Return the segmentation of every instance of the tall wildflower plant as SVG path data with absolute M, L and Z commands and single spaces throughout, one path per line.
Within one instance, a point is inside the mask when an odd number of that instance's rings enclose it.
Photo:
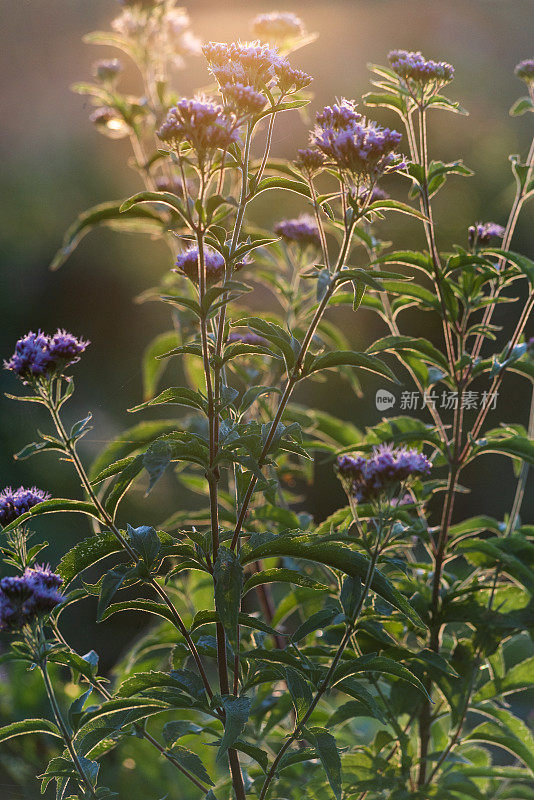
M 162 235 L 173 254 L 161 285 L 145 293 L 170 307 L 173 325 L 146 348 L 144 399 L 132 412 L 168 407 L 170 418 L 139 422 L 104 450 L 88 469 L 77 449 L 90 427 L 90 417 L 67 426 L 65 407 L 75 388 L 70 372 L 90 343 L 65 331 L 27 333 L 4 363 L 24 388 L 14 399 L 40 404 L 52 427 L 17 457 L 54 451 L 77 472 L 83 490 L 80 499 L 50 497 L 43 488 L 5 488 L 0 494 L 2 550 L 9 576 L 0 579 L 0 624 L 12 640 L 9 656 L 40 670 L 50 702 L 51 718 L 17 721 L 0 729 L 0 740 L 30 733 L 51 735 L 58 745 L 42 777 L 43 790 L 55 781 L 57 798 L 112 798 L 118 787 L 106 788 L 107 763 L 136 736 L 147 763 L 155 752 L 177 773 L 154 787 L 143 775 L 143 756 L 138 761 L 144 797 L 273 798 L 533 798 L 534 740 L 521 704 L 508 701 L 534 685 L 533 528 L 521 520 L 521 507 L 533 453 L 534 420 L 488 428 L 487 414 L 510 371 L 534 382 L 533 344 L 524 335 L 534 301 L 534 263 L 511 248 L 517 219 L 534 191 L 533 154 L 510 157 L 517 190 L 508 221 L 468 223 L 451 253 L 441 250 L 432 200 L 450 177 L 471 174 L 462 162 L 444 163 L 432 156 L 428 128 L 442 112 L 465 113 L 442 93 L 453 79 L 454 67 L 414 52 L 392 51 L 387 67 L 372 66 L 374 89 L 361 103 L 341 98 L 317 112 L 314 127 L 291 163 L 273 159 L 270 148 L 279 116 L 308 105 L 311 77 L 293 65 L 293 52 L 314 38 L 294 13 L 262 14 L 253 22 L 254 42 L 200 44 L 190 31 L 188 15 L 171 0 L 127 0 L 110 33 L 92 33 L 88 42 L 116 47 L 136 62 L 144 81 L 141 98 L 120 92 L 121 63 L 115 59 L 97 62 L 94 82 L 75 87 L 96 103 L 91 122 L 110 138 L 129 137 L 143 189 L 122 203 L 105 203 L 83 214 L 68 232 L 53 266 L 60 267 L 84 234 L 99 224 Z M 425 419 L 391 415 L 364 433 L 324 411 L 294 403 L 294 390 L 335 370 L 356 392 L 368 371 L 425 396 Z M 80 656 L 62 634 L 62 610 L 91 596 L 97 597 L 97 622 L 133 610 L 147 621 L 109 680 L 99 675 L 96 651 Z M 518 469 L 513 507 L 498 519 L 476 513 L 459 519 L 455 506 L 457 494 L 478 478 L 472 465 L 482 456 L 509 456 Z M 177 509 L 170 519 L 128 520 L 120 502 L 138 482 L 151 488 L 167 469 L 202 499 L 196 511 Z M 94 532 L 64 555 L 56 571 L 34 563 L 43 545 L 29 545 L 31 524 L 45 513 L 74 512 L 91 518 Z M 302 492 L 313 476 L 313 453 L 331 461 L 348 503 L 320 523 L 302 509 Z M 335 306 L 372 309 L 384 325 L 384 336 L 356 353 L 336 322 Z M 302 203 L 301 215 L 261 231 L 249 221 L 248 209 L 265 193 L 289 192 Z M 398 212 L 417 218 L 427 241 L 422 251 L 400 251 L 378 238 L 374 224 Z M 169 83 L 169 69 L 191 54 L 203 54 L 213 83 L 203 95 L 180 97 Z M 401 310 L 414 306 L 440 320 L 436 342 L 401 329 Z M 81 687 L 70 708 L 62 709 L 49 674 L 48 664 L 67 666 Z M 499 310 L 513 283 L 529 290 L 508 315 L 505 343 L 498 343 Z M 524 60 L 516 69 L 529 91 L 512 113 L 533 111 L 534 60 Z M 245 295 L 265 285 L 277 301 L 276 309 L 250 315 Z M 161 388 L 168 360 L 182 362 L 187 385 Z M 407 192 L 406 203 L 390 199 L 380 184 L 391 174 Z M 391 111 L 394 127 L 381 127 L 368 116 L 377 107 Z M 475 389 L 484 398 L 475 416 L 465 414 Z M 97 584 L 84 583 L 84 572 L 98 565 Z M 436 400 L 443 392 L 454 399 L 444 411 Z

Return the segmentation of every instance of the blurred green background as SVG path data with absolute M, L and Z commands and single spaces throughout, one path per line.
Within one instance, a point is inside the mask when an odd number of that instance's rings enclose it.
M 69 91 L 71 82 L 88 79 L 94 59 L 116 55 L 109 49 L 82 45 L 83 33 L 107 27 L 120 6 L 113 0 L 0 0 L 0 57 L 2 84 L 0 227 L 0 358 L 9 357 L 17 338 L 31 328 L 51 331 L 63 326 L 93 342 L 76 371 L 77 392 L 66 413 L 72 422 L 92 410 L 96 427 L 83 444 L 87 459 L 133 420 L 124 410 L 141 399 L 141 353 L 152 336 L 167 328 L 167 310 L 155 304 L 135 305 L 134 296 L 154 283 L 170 267 L 167 248 L 160 243 L 103 230 L 90 234 L 59 273 L 47 268 L 65 230 L 79 212 L 98 202 L 126 197 L 140 188 L 136 174 L 126 166 L 129 142 L 106 140 L 89 124 L 89 102 Z M 367 62 L 384 63 L 390 48 L 421 49 L 426 56 L 453 62 L 457 74 L 447 93 L 470 111 L 470 118 L 435 112 L 431 125 L 433 156 L 443 160 L 463 159 L 476 173 L 472 179 L 452 179 L 436 206 L 442 247 L 465 243 L 467 226 L 478 220 L 505 223 L 514 190 L 507 155 L 526 152 L 533 131 L 531 118 L 509 118 L 508 109 L 524 87 L 512 74 L 517 61 L 532 55 L 532 0 L 298 0 L 289 5 L 251 0 L 194 0 L 189 7 L 193 29 L 204 40 L 248 39 L 250 21 L 259 11 L 292 10 L 303 17 L 309 30 L 321 33 L 318 41 L 292 56 L 293 63 L 314 75 L 312 112 L 338 97 L 358 98 L 369 88 Z M 79 496 L 70 468 L 45 455 L 26 462 L 14 462 L 11 455 L 32 440 L 36 426 L 46 430 L 47 421 L 39 408 L 10 401 L 2 394 L 19 390 L 14 379 L 3 370 L 0 374 L 0 486 L 34 483 L 58 496 Z M 129 616 L 96 627 L 92 608 L 80 608 L 66 621 L 74 645 L 83 653 L 98 641 L 104 670 L 112 665 L 131 636 L 135 620 Z M 366 380 L 362 399 L 355 396 L 331 374 L 327 383 L 301 393 L 298 401 L 316 404 L 361 426 L 379 421 L 373 397 L 378 383 Z M 508 461 L 481 462 L 474 492 L 458 506 L 501 516 L 513 494 L 513 473 Z M 167 476 L 148 501 L 135 491 L 126 510 L 133 522 L 156 524 L 188 499 L 181 494 L 172 476 Z M 89 534 L 88 524 L 72 516 L 42 519 L 37 531 L 51 542 L 47 555 L 53 565 L 71 544 Z M 328 465 L 318 465 L 307 508 L 321 520 L 344 500 Z M 307 140 L 307 123 L 294 114 L 278 122 L 272 153 L 290 158 Z M 522 384 L 511 380 L 499 399 L 499 416 L 506 421 L 526 421 L 529 399 Z M 363 347 L 384 331 L 366 311 L 356 316 L 338 311 L 354 345 Z M 400 247 L 422 246 L 420 226 L 397 214 L 380 233 Z M 281 217 L 305 210 L 294 200 L 282 206 L 280 195 L 268 194 L 269 200 L 253 210 L 254 219 L 266 228 Z M 185 94 L 210 82 L 202 57 L 195 59 L 175 75 L 175 86 Z M 9 772 L 1 776 L 9 797 L 35 797 L 35 784 L 0 755 Z M 20 704 L 32 686 L 21 679 L 17 701 L 0 687 L 0 717 L 9 720 L 27 713 Z M 533 257 L 532 212 L 527 205 L 512 246 Z M 417 332 L 428 320 L 414 311 L 404 318 Z M 399 182 L 391 186 L 393 195 L 402 199 L 407 186 Z M 134 70 L 126 72 L 126 85 L 136 92 Z M 527 496 L 523 516 L 531 518 L 534 501 Z M 498 319 L 505 325 L 513 311 L 507 306 Z M 395 125 L 396 120 L 380 114 L 380 121 Z

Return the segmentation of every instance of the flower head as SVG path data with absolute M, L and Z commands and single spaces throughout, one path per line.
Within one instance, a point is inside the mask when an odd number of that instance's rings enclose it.
M 40 331 L 38 333 L 30 332 L 17 341 L 14 353 L 10 360 L 4 362 L 5 368 L 14 372 L 26 382 L 42 376 L 47 377 L 60 373 L 69 366 L 79 361 L 81 355 L 90 343 L 78 338 L 62 329 L 58 330 L 53 336 L 46 335 Z
M 520 61 L 515 68 L 515 75 L 520 79 L 526 82 L 529 86 L 534 83 L 534 58 L 531 58 Z
M 417 84 L 421 87 L 431 85 L 436 89 L 452 81 L 454 74 L 454 69 L 449 63 L 442 61 L 438 62 L 425 58 L 419 51 L 393 50 L 388 54 L 388 59 L 394 72 L 405 81 Z
M 258 335 L 253 332 L 240 333 L 236 331 L 232 331 L 229 335 L 227 341 L 228 344 L 237 343 L 242 343 L 251 345 L 268 346 L 268 342 L 265 338 Z
M 252 29 L 253 35 L 263 42 L 267 42 L 268 44 L 285 50 L 290 49 L 300 41 L 306 38 L 306 30 L 303 21 L 295 14 L 291 12 L 281 12 L 276 11 L 268 13 L 263 13 L 256 16 L 252 23 Z
M 266 99 L 264 95 L 257 91 L 254 87 L 245 85 L 241 83 L 229 83 L 220 87 L 226 106 L 238 117 L 260 113 L 265 107 L 266 103 Z
M 238 134 L 235 117 L 229 114 L 220 105 L 209 99 L 200 97 L 191 99 L 182 98 L 168 113 L 165 121 L 157 132 L 160 139 L 177 148 L 183 143 L 188 143 L 196 152 L 201 161 L 218 149 L 226 150 L 232 144 L 238 141 Z
M 176 262 L 177 269 L 173 270 L 175 273 L 186 275 L 193 283 L 198 284 L 199 280 L 198 269 L 198 247 L 193 246 L 178 256 Z M 216 251 L 207 247 L 204 250 L 204 260 L 206 272 L 206 280 L 207 284 L 213 284 L 219 281 L 224 277 L 225 271 L 225 262 L 223 257 Z
M 303 214 L 294 219 L 286 219 L 277 223 L 274 228 L 275 232 L 287 242 L 292 242 L 304 247 L 308 245 L 318 247 L 320 244 L 319 232 L 315 219 L 309 215 Z
M 373 183 L 383 175 L 403 167 L 404 163 L 395 150 L 401 139 L 401 134 L 394 130 L 381 127 L 376 123 L 368 121 L 357 112 L 353 101 L 342 100 L 341 103 L 326 107 L 316 115 L 317 124 L 311 135 L 311 143 L 323 153 L 325 157 L 343 173 L 353 180 L 361 179 Z
M 200 53 L 200 40 L 191 32 L 189 16 L 185 9 L 175 7 L 175 0 L 125 0 L 123 12 L 110 23 L 113 30 L 130 43 L 143 49 L 145 58 L 149 59 L 158 72 L 164 72 L 166 62 L 178 67 L 184 66 L 184 56 Z
M 59 591 L 63 581 L 60 576 L 52 572 L 48 566 L 37 566 L 33 568 L 27 568 L 22 576 L 4 577 L 0 582 L 0 629 L 13 629 L 20 628 L 36 619 L 49 613 L 65 598 Z
M 166 176 L 161 175 L 156 177 L 155 184 L 157 191 L 170 192 L 180 196 L 184 196 L 184 185 L 182 179 L 177 177 L 170 178 Z M 192 186 L 187 180 L 186 185 L 186 192 L 192 191 Z
M 337 464 L 337 472 L 351 494 L 357 502 L 372 502 L 386 495 L 391 495 L 394 491 L 398 491 L 405 482 L 411 478 L 428 475 L 431 470 L 431 463 L 425 455 L 414 449 L 396 448 L 389 444 L 383 444 L 374 448 L 371 455 L 367 458 L 360 455 L 343 455 L 338 457 Z
M 28 489 L 21 486 L 15 490 L 8 486 L 0 492 L 0 524 L 3 528 L 28 511 L 34 506 L 50 498 L 51 495 L 45 491 L 33 487 Z
M 119 59 L 109 59 L 105 60 L 100 60 L 95 63 L 94 68 L 95 75 L 98 80 L 103 83 L 114 83 L 122 72 L 123 68 L 122 64 Z
M 325 163 L 326 159 L 323 153 L 316 149 L 308 148 L 297 149 L 297 154 L 296 165 L 305 173 L 310 177 L 320 171 Z
M 505 230 L 501 225 L 493 222 L 489 222 L 485 223 L 478 223 L 468 228 L 468 239 L 470 247 L 474 247 L 488 244 L 493 238 L 501 238 L 504 236 Z
M 209 42 L 202 49 L 208 63 L 209 69 L 221 87 L 236 83 L 251 87 L 257 91 L 262 91 L 265 87 L 274 85 L 278 80 L 276 71 L 285 61 L 274 48 L 256 41 L 231 43 Z

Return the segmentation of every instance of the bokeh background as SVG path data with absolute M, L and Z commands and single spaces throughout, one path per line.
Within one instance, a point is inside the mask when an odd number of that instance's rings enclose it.
M 128 196 L 139 189 L 138 176 L 127 167 L 128 142 L 113 142 L 100 136 L 88 121 L 89 103 L 69 90 L 72 82 L 89 78 L 94 59 L 115 55 L 111 50 L 81 44 L 83 33 L 107 27 L 120 6 L 113 0 L 0 0 L 0 72 L 2 83 L 2 124 L 0 130 L 0 358 L 9 357 L 16 339 L 32 327 L 51 331 L 62 325 L 93 342 L 77 371 L 77 392 L 67 412 L 72 421 L 93 412 L 96 426 L 83 445 L 87 459 L 133 420 L 125 411 L 141 397 L 141 355 L 148 340 L 167 327 L 167 310 L 155 304 L 136 305 L 133 298 L 155 282 L 170 266 L 165 246 L 140 236 L 124 236 L 105 229 L 90 233 L 60 272 L 51 273 L 47 267 L 66 229 L 78 213 L 99 202 Z M 451 179 L 438 206 L 441 245 L 465 244 L 467 226 L 478 220 L 505 223 L 514 190 L 507 154 L 526 153 L 532 133 L 532 119 L 509 117 L 508 109 L 524 87 L 513 75 L 514 64 L 533 53 L 532 0 L 297 0 L 290 4 L 251 0 L 195 0 L 188 5 L 194 31 L 204 40 L 229 40 L 249 37 L 249 21 L 262 10 L 293 10 L 304 18 L 309 30 L 321 33 L 318 41 L 293 55 L 293 63 L 314 75 L 312 112 L 337 97 L 359 98 L 369 87 L 367 62 L 384 62 L 391 47 L 421 49 L 427 56 L 447 60 L 456 66 L 456 78 L 447 93 L 470 111 L 470 118 L 435 112 L 431 127 L 433 155 L 441 160 L 463 159 L 475 172 L 474 178 Z M 0 372 L 0 485 L 36 484 L 59 496 L 79 496 L 70 468 L 47 455 L 16 463 L 11 456 L 33 438 L 35 427 L 46 428 L 47 421 L 37 407 L 13 402 L 3 396 L 18 389 L 11 375 Z M 138 622 L 128 615 L 95 628 L 93 610 L 80 608 L 72 619 L 65 616 L 74 645 L 83 653 L 98 639 L 103 669 L 110 669 Z M 379 421 L 373 397 L 378 384 L 370 379 L 360 399 L 332 376 L 328 382 L 297 399 L 313 403 L 362 427 Z M 501 517 L 513 494 L 513 473 L 508 461 L 487 461 L 468 500 L 471 514 L 480 511 Z M 174 509 L 191 502 L 168 475 L 147 502 L 140 491 L 129 500 L 128 513 L 135 522 L 157 524 Z M 71 544 L 89 534 L 86 522 L 70 517 L 49 517 L 39 522 L 38 535 L 51 541 L 47 556 L 54 565 Z M 328 465 L 317 464 L 315 485 L 310 488 L 307 508 L 321 520 L 344 500 Z M 0 754 L 1 781 L 9 798 L 35 797 L 35 781 L 14 750 Z M 14 696 L 0 687 L 0 722 L 35 713 L 33 676 L 21 675 L 14 680 Z M 307 121 L 295 115 L 278 123 L 273 152 L 289 158 L 307 140 Z M 499 399 L 499 416 L 506 421 L 526 421 L 529 400 L 522 384 L 511 380 Z M 364 346 L 382 332 L 374 319 L 364 311 L 355 318 L 349 312 L 342 318 L 354 346 Z M 420 227 L 401 215 L 393 216 L 384 235 L 402 248 L 422 245 Z M 282 207 L 279 194 L 270 193 L 252 212 L 265 228 L 286 214 L 303 210 L 294 200 Z M 185 94 L 210 82 L 202 57 L 195 59 L 175 75 L 176 87 Z M 513 247 L 533 257 L 532 212 L 528 205 L 518 225 Z M 427 319 L 412 311 L 409 323 L 428 334 Z M 531 520 L 534 501 L 527 492 L 524 519 Z M 401 199 L 406 186 L 395 184 L 391 192 Z M 142 797 L 133 786 L 127 787 L 131 798 Z M 135 92 L 134 71 L 125 75 Z M 510 310 L 505 310 L 498 319 L 505 326 Z M 382 122 L 395 123 L 390 117 L 379 115 Z

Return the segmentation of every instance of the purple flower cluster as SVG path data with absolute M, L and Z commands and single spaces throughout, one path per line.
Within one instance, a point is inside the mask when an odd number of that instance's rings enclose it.
M 277 51 L 264 44 L 258 42 L 244 43 L 239 42 L 230 44 L 219 42 L 209 42 L 203 46 L 202 50 L 208 62 L 209 69 L 221 87 L 227 84 L 239 83 L 253 88 L 260 91 L 267 85 L 273 84 L 276 80 L 276 68 L 280 66 L 282 60 Z
M 502 238 L 506 230 L 499 224 L 492 222 L 485 223 L 478 223 L 468 228 L 468 240 L 471 247 L 488 244 L 493 238 Z
M 421 52 L 417 52 L 402 50 L 392 50 L 388 55 L 388 59 L 394 72 L 400 77 L 407 81 L 412 81 L 420 85 L 424 85 L 433 84 L 435 87 L 442 86 L 452 81 L 454 74 L 454 69 L 449 63 L 442 61 L 438 62 L 424 58 Z
M 227 113 L 220 105 L 209 99 L 200 97 L 191 99 L 183 98 L 168 113 L 166 119 L 157 133 L 160 139 L 175 147 L 188 142 L 201 160 L 218 149 L 226 150 L 234 143 L 238 141 L 238 134 L 235 118 Z
M 337 471 L 339 476 L 348 487 L 351 493 L 358 502 L 371 502 L 386 494 L 390 494 L 397 489 L 399 485 L 411 478 L 429 475 L 432 465 L 425 455 L 416 450 L 403 447 L 396 448 L 389 444 L 383 444 L 374 448 L 372 454 L 367 458 L 360 455 L 342 455 L 337 458 Z
M 198 247 L 193 246 L 178 256 L 176 262 L 177 269 L 172 270 L 179 274 L 186 275 L 193 283 L 198 284 L 199 280 L 198 269 Z M 206 247 L 204 250 L 204 259 L 206 271 L 206 281 L 208 285 L 213 284 L 221 280 L 225 273 L 225 261 L 221 254 L 214 250 Z
M 275 225 L 274 231 L 286 241 L 295 243 L 303 247 L 310 246 L 314 246 L 318 247 L 320 243 L 319 233 L 316 222 L 310 215 L 302 214 L 298 218 L 282 220 Z
M 239 343 L 262 346 L 268 346 L 268 342 L 265 338 L 258 335 L 253 332 L 240 333 L 236 331 L 234 331 L 229 334 L 226 344 Z
M 228 108 L 235 113 L 238 117 L 245 116 L 249 114 L 256 114 L 263 110 L 266 104 L 266 100 L 265 96 L 252 87 L 239 83 L 228 83 L 221 87 L 221 92 Z
M 47 377 L 58 374 L 71 365 L 79 361 L 81 355 L 90 343 L 74 336 L 61 328 L 54 335 L 48 336 L 40 331 L 36 333 L 30 332 L 17 341 L 14 354 L 9 361 L 4 361 L 5 368 L 14 372 L 26 382 L 34 378 L 43 376 Z
M 401 139 L 401 134 L 388 128 L 384 128 L 373 122 L 369 122 L 357 112 L 355 104 L 344 99 L 341 103 L 326 107 L 316 117 L 317 124 L 311 135 L 311 143 L 342 171 L 354 178 L 362 178 L 374 182 L 384 174 L 402 168 L 405 164 L 395 150 Z
M 363 189 L 360 193 L 360 199 L 364 202 L 369 204 L 380 200 L 386 200 L 390 198 L 389 194 L 379 186 L 373 186 L 372 190 Z
M 522 80 L 524 80 L 528 85 L 534 83 L 534 58 L 531 58 L 520 61 L 515 68 L 515 75 Z
M 28 511 L 34 506 L 50 498 L 50 494 L 35 487 L 28 489 L 21 486 L 15 490 L 10 487 L 6 487 L 0 494 L 0 525 L 4 527 Z
M 278 51 L 260 42 L 243 43 L 239 42 L 230 44 L 211 42 L 202 47 L 211 72 L 217 81 L 223 94 L 227 93 L 229 86 L 238 84 L 256 92 L 262 92 L 268 87 L 277 86 L 283 94 L 299 90 L 310 84 L 312 78 L 307 73 L 292 68 L 287 60 L 279 55 Z
M 0 580 L 0 629 L 18 629 L 39 617 L 50 613 L 65 597 L 58 591 L 63 582 L 62 578 L 51 571 L 49 567 L 36 565 L 35 568 L 27 568 L 22 576 L 6 577 Z

